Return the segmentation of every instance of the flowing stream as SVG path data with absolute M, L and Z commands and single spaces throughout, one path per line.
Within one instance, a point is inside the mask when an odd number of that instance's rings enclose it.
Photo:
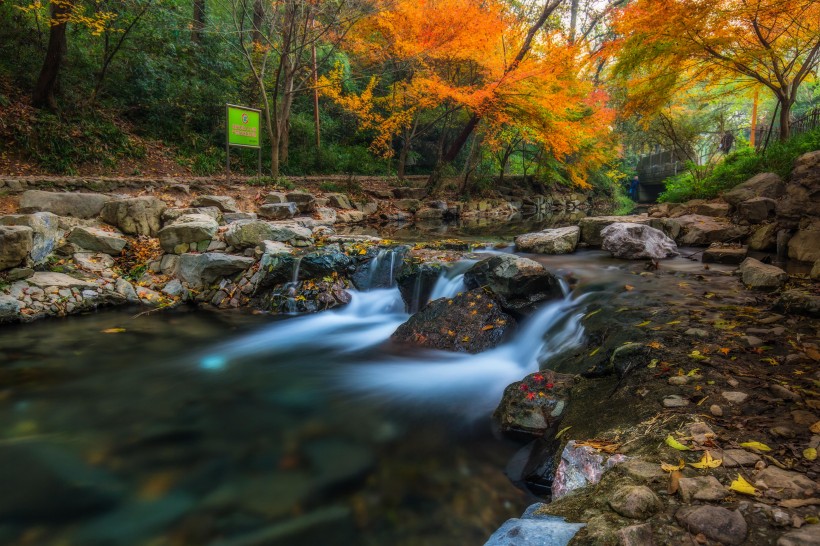
M 352 291 L 352 302 L 343 308 L 306 316 L 274 317 L 249 313 L 172 311 L 135 318 L 123 309 L 0 329 L 0 371 L 17 371 L 18 385 L 0 393 L 0 445 L 32 443 L 103 471 L 116 496 L 70 523 L 48 517 L 0 522 L 0 544 L 22 544 L 34 526 L 42 544 L 167 544 L 238 545 L 255 533 L 297 533 L 281 544 L 316 544 L 308 529 L 322 529 L 324 544 L 481 544 L 504 519 L 517 516 L 533 499 L 511 485 L 501 472 L 516 446 L 492 435 L 488 417 L 506 385 L 537 369 L 540 362 L 584 342 L 581 320 L 589 296 L 565 292 L 565 298 L 546 304 L 522 323 L 510 341 L 477 356 L 394 346 L 388 338 L 408 317 L 397 287 Z M 464 262 L 436 281 L 431 298 L 451 297 L 463 290 Z M 378 256 L 389 270 L 389 284 L 394 283 L 395 256 Z

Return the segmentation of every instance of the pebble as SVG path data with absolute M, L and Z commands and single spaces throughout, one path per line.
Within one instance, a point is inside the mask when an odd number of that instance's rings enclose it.
M 744 403 L 748 398 L 748 394 L 738 391 L 725 391 L 721 393 L 722 397 L 731 403 L 740 405 Z
M 759 456 L 755 454 L 742 449 L 728 449 L 723 451 L 720 457 L 715 455 L 716 458 L 722 458 L 724 467 L 733 468 L 740 466 L 753 466 L 762 459 Z
M 767 325 L 781 321 L 784 317 L 783 315 L 776 314 L 757 321 L 761 324 Z
M 718 405 L 714 404 L 710 406 L 710 413 L 714 416 L 719 417 L 723 416 L 723 409 Z
M 746 336 L 741 336 L 740 339 L 744 341 L 748 347 L 753 348 L 759 347 L 764 344 L 763 340 L 755 336 L 748 335 Z
M 739 386 L 739 381 L 733 378 L 731 378 L 727 380 L 727 382 L 730 386 L 735 388 Z
M 689 379 L 687 376 L 683 375 L 684 376 L 673 376 L 668 379 L 668 383 L 671 385 L 675 385 L 680 386 L 684 385 L 688 383 Z
M 609 504 L 613 511 L 625 517 L 636 519 L 646 519 L 660 510 L 662 506 L 660 500 L 651 489 L 646 486 L 624 486 L 615 490 Z
M 721 483 L 713 476 L 699 476 L 691 478 L 680 478 L 679 483 L 679 491 L 684 502 L 689 503 L 693 500 L 710 501 L 719 501 L 726 497 L 728 493 Z
M 706 338 L 709 334 L 706 330 L 697 328 L 691 328 L 685 331 L 685 335 L 696 337 Z
M 663 398 L 663 406 L 667 408 L 671 408 L 684 407 L 690 404 L 688 400 L 679 395 L 671 395 Z
M 795 401 L 800 399 L 800 396 L 787 388 L 777 384 L 773 384 L 769 386 L 770 392 L 776 397 Z

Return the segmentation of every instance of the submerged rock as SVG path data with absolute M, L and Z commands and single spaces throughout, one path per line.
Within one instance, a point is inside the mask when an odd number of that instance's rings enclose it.
M 302 256 L 299 268 L 299 279 L 321 278 L 335 273 L 339 275 L 346 276 L 354 261 L 339 249 L 338 245 L 330 245 L 314 252 L 309 253 Z
M 473 290 L 450 299 L 442 298 L 431 302 L 398 328 L 392 336 L 393 340 L 435 349 L 460 352 L 476 353 L 498 346 L 515 327 L 516 323 L 512 317 L 503 312 L 498 302 L 481 290 Z
M 797 289 L 784 290 L 775 303 L 774 309 L 815 318 L 820 318 L 820 295 L 812 293 L 806 290 Z
M 463 280 L 468 289 L 487 288 L 499 299 L 503 307 L 509 312 L 530 312 L 535 304 L 547 300 L 560 298 L 563 294 L 558 278 L 548 271 L 539 263 L 529 259 L 517 256 L 504 254 L 490 257 L 480 261 L 466 272 Z
M 675 242 L 659 230 L 646 225 L 623 223 L 615 223 L 608 226 L 600 232 L 603 239 L 602 248 L 611 252 L 614 257 L 624 259 L 651 259 L 655 260 L 673 257 L 679 255 Z

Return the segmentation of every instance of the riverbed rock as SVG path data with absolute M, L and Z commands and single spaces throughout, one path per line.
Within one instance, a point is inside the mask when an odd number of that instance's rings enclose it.
M 49 192 L 37 190 L 28 190 L 21 194 L 19 208 L 22 213 L 39 212 L 49 212 L 59 216 L 68 216 L 84 219 L 97 217 L 106 203 L 112 200 L 110 196 L 94 193 L 71 193 Z
M 737 216 L 741 221 L 745 221 L 752 224 L 758 224 L 763 222 L 770 218 L 775 213 L 776 204 L 776 200 L 766 197 L 755 197 L 739 203 L 737 206 Z
M 693 204 L 689 207 L 692 213 L 698 215 L 716 217 L 727 217 L 729 213 L 730 207 L 728 203 L 719 201 L 714 202 L 701 202 Z
M 299 213 L 305 214 L 313 212 L 317 207 L 316 199 L 312 194 L 299 191 L 286 193 L 287 202 L 292 202 L 296 204 Z
M 517 437 L 526 436 L 538 438 L 544 437 L 548 438 L 556 433 L 570 401 L 570 392 L 575 383 L 574 376 L 551 371 L 545 371 L 528 375 L 522 381 L 513 383 L 506 387 L 501 400 L 493 414 L 493 418 L 503 432 Z
M 774 173 L 760 173 L 723 194 L 723 199 L 736 208 L 740 203 L 756 197 L 764 197 L 772 199 L 776 199 L 782 196 L 785 191 L 785 184 L 780 176 Z
M 815 524 L 811 525 L 807 525 L 798 529 L 792 530 L 780 536 L 776 546 L 820 546 L 820 525 Z
M 73 254 L 72 258 L 77 266 L 84 270 L 99 273 L 109 270 L 115 265 L 114 259 L 108 253 L 81 252 Z
M 21 307 L 21 302 L 12 296 L 0 293 L 0 323 L 5 322 L 13 321 L 18 318 Z
M 580 238 L 580 227 L 576 226 L 565 227 L 545 230 L 538 232 L 524 234 L 516 237 L 515 242 L 517 250 L 521 252 L 527 252 L 543 254 L 565 254 L 574 252 Z
M 804 229 L 798 230 L 796 234 L 789 239 L 788 246 L 788 254 L 789 258 L 804 262 L 814 263 L 815 261 L 820 260 L 820 219 L 807 224 Z
M 719 243 L 738 242 L 748 234 L 750 230 L 748 226 L 741 226 L 724 219 L 691 214 L 675 218 L 681 227 L 682 234 L 677 243 L 688 246 L 707 246 L 712 243 Z
M 295 223 L 271 222 L 260 220 L 240 221 L 231 224 L 225 234 L 225 239 L 227 243 L 236 248 L 244 249 L 257 246 L 264 241 L 276 241 L 287 242 L 293 245 L 304 246 L 312 240 L 312 231 Z
M 697 476 L 689 478 L 680 478 L 678 483 L 681 497 L 684 503 L 690 503 L 694 500 L 707 501 L 719 501 L 726 497 L 729 493 L 717 479 L 713 476 Z
M 580 529 L 584 527 L 585 523 L 568 523 L 561 517 L 549 515 L 540 515 L 529 509 L 521 518 L 513 518 L 506 521 L 492 534 L 484 546 L 566 546 Z
M 601 230 L 602 242 L 602 248 L 611 252 L 614 257 L 624 259 L 652 259 L 657 260 L 672 257 L 679 255 L 675 242 L 659 230 L 646 225 L 627 223 L 614 223 Z
M 778 226 L 774 223 L 766 224 L 756 228 L 748 240 L 748 246 L 750 250 L 764 251 L 773 250 L 776 248 Z
M 166 208 L 163 212 L 161 218 L 164 226 L 165 225 L 172 223 L 182 216 L 192 214 L 204 214 L 211 217 L 220 224 L 225 220 L 223 213 L 216 207 L 192 207 L 190 208 Z
M 234 213 L 239 211 L 238 207 L 235 201 L 232 197 L 221 195 L 200 195 L 193 200 L 191 204 L 192 207 L 215 207 L 224 212 L 230 212 Z
M 0 226 L 0 270 L 10 269 L 21 264 L 28 258 L 33 246 L 33 237 L 34 233 L 32 229 L 26 226 Z
M 350 271 L 353 261 L 350 257 L 343 253 L 337 245 L 330 245 L 316 251 L 303 255 L 300 262 L 299 279 L 312 279 L 325 277 L 333 274 L 334 272 L 341 276 L 346 277 Z
M 107 474 L 87 465 L 79 458 L 55 444 L 44 441 L 27 441 L 0 446 L 0 479 L 4 485 L 0 501 L 0 520 L 10 520 L 48 521 L 78 517 L 108 509 L 114 506 L 119 499 L 122 492 L 121 484 Z
M 748 247 L 740 245 L 725 245 L 719 244 L 713 244 L 703 252 L 702 263 L 714 263 L 732 265 L 738 265 L 746 259 L 748 252 Z
M 639 486 L 623 486 L 615 490 L 609 499 L 608 503 L 612 510 L 622 516 L 634 519 L 646 519 L 652 516 L 662 508 L 661 501 L 649 487 L 641 485 Z
M 145 196 L 106 202 L 99 214 L 105 222 L 118 228 L 124 233 L 132 235 L 146 235 L 155 237 L 161 228 L 161 218 L 166 206 L 163 201 L 155 197 Z
M 576 490 L 586 486 L 598 483 L 606 470 L 629 459 L 623 454 L 608 454 L 597 450 L 589 446 L 577 446 L 575 440 L 569 440 L 562 452 L 560 462 L 556 471 L 552 489 L 553 499 L 558 499 Z
M 773 307 L 777 310 L 788 312 L 794 314 L 802 315 L 814 318 L 820 318 L 820 295 L 809 291 L 805 289 L 796 288 L 783 291 Z
M 284 220 L 292 218 L 295 216 L 298 210 L 295 203 L 290 202 L 288 203 L 271 203 L 261 205 L 258 209 L 258 216 L 262 218 L 273 220 Z
M 30 214 L 14 214 L 0 217 L 0 225 L 8 225 L 27 226 L 33 230 L 33 243 L 29 254 L 34 266 L 41 265 L 47 262 L 49 255 L 53 253 L 63 238 L 65 230 L 61 226 L 61 218 L 50 212 L 37 212 Z
M 108 231 L 98 228 L 90 227 L 76 226 L 69 234 L 66 240 L 77 245 L 83 249 L 95 252 L 100 252 L 114 256 L 119 255 L 122 251 L 126 244 L 126 239 L 117 232 Z
M 742 281 L 747 288 L 762 290 L 775 290 L 781 288 L 789 278 L 788 274 L 784 271 L 776 266 L 765 264 L 753 258 L 746 258 L 741 264 L 739 270 L 741 275 Z
M 644 215 L 634 215 L 632 216 L 600 216 L 583 218 L 579 221 L 580 235 L 580 241 L 591 246 L 599 247 L 604 242 L 601 233 L 605 227 L 615 223 L 624 223 L 648 225 L 653 219 Z
M 819 488 L 817 482 L 798 472 L 790 471 L 781 469 L 773 465 L 764 469 L 754 476 L 753 485 L 764 491 L 767 497 L 779 499 L 809 498 L 815 496 Z
M 331 193 L 326 195 L 327 200 L 328 198 L 328 203 L 331 207 L 339 209 L 350 209 L 354 208 L 349 199 L 347 195 L 340 193 Z
M 184 253 L 190 248 L 194 250 L 205 250 L 209 242 L 215 235 L 219 227 L 217 222 L 209 216 L 202 214 L 188 214 L 180 217 L 172 223 L 162 228 L 158 233 L 161 246 L 168 253 Z
M 479 289 L 458 295 L 451 299 L 442 298 L 431 302 L 409 318 L 407 322 L 399 326 L 392 336 L 395 342 L 412 344 L 435 349 L 459 352 L 478 353 L 499 345 L 517 325 L 515 319 L 503 312 L 499 303 Z
M 701 533 L 710 539 L 721 542 L 726 545 L 738 545 L 744 542 L 748 531 L 746 522 L 739 511 L 731 511 L 722 507 L 706 505 L 700 506 L 683 507 L 676 512 L 675 517 L 680 525 L 690 533 L 694 535 Z
M 214 252 L 198 254 L 185 253 L 180 256 L 177 272 L 178 277 L 192 288 L 197 288 L 208 285 L 223 277 L 228 277 L 244 271 L 256 262 L 253 258 Z
M 516 313 L 525 313 L 531 311 L 536 304 L 546 300 L 561 298 L 562 292 L 558 278 L 547 270 L 539 263 L 529 259 L 509 254 L 501 254 L 479 261 L 465 273 L 464 282 L 468 289 L 487 288 L 499 299 L 505 310 Z

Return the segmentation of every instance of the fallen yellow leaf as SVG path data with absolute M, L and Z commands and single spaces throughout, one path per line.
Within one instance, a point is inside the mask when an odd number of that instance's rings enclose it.
M 803 451 L 803 455 L 807 460 L 812 461 L 816 460 L 817 456 L 817 449 L 815 448 L 808 448 Z
M 670 435 L 668 435 L 665 442 L 668 446 L 673 448 L 677 450 L 684 451 L 690 450 L 690 448 L 681 443 L 676 440 Z
M 771 448 L 765 444 L 756 441 L 752 441 L 738 444 L 742 447 L 752 449 L 760 451 L 771 451 Z
M 700 469 L 715 468 L 719 467 L 722 463 L 722 459 L 714 459 L 711 455 L 709 451 L 707 450 L 702 458 L 700 462 L 694 463 L 689 463 L 690 466 Z
M 809 427 L 810 431 L 816 434 L 820 433 L 820 421 L 818 421 Z
M 739 474 L 736 480 L 732 481 L 729 488 L 734 491 L 744 494 L 753 496 L 758 494 L 757 490 L 750 484 Z
M 680 459 L 678 465 L 675 465 L 666 463 L 662 463 L 661 466 L 662 470 L 666 472 L 671 472 L 683 469 L 685 465 L 683 459 Z
M 102 333 L 110 334 L 117 333 L 121 333 L 126 331 L 126 329 L 124 328 L 107 328 L 109 329 L 102 330 Z

